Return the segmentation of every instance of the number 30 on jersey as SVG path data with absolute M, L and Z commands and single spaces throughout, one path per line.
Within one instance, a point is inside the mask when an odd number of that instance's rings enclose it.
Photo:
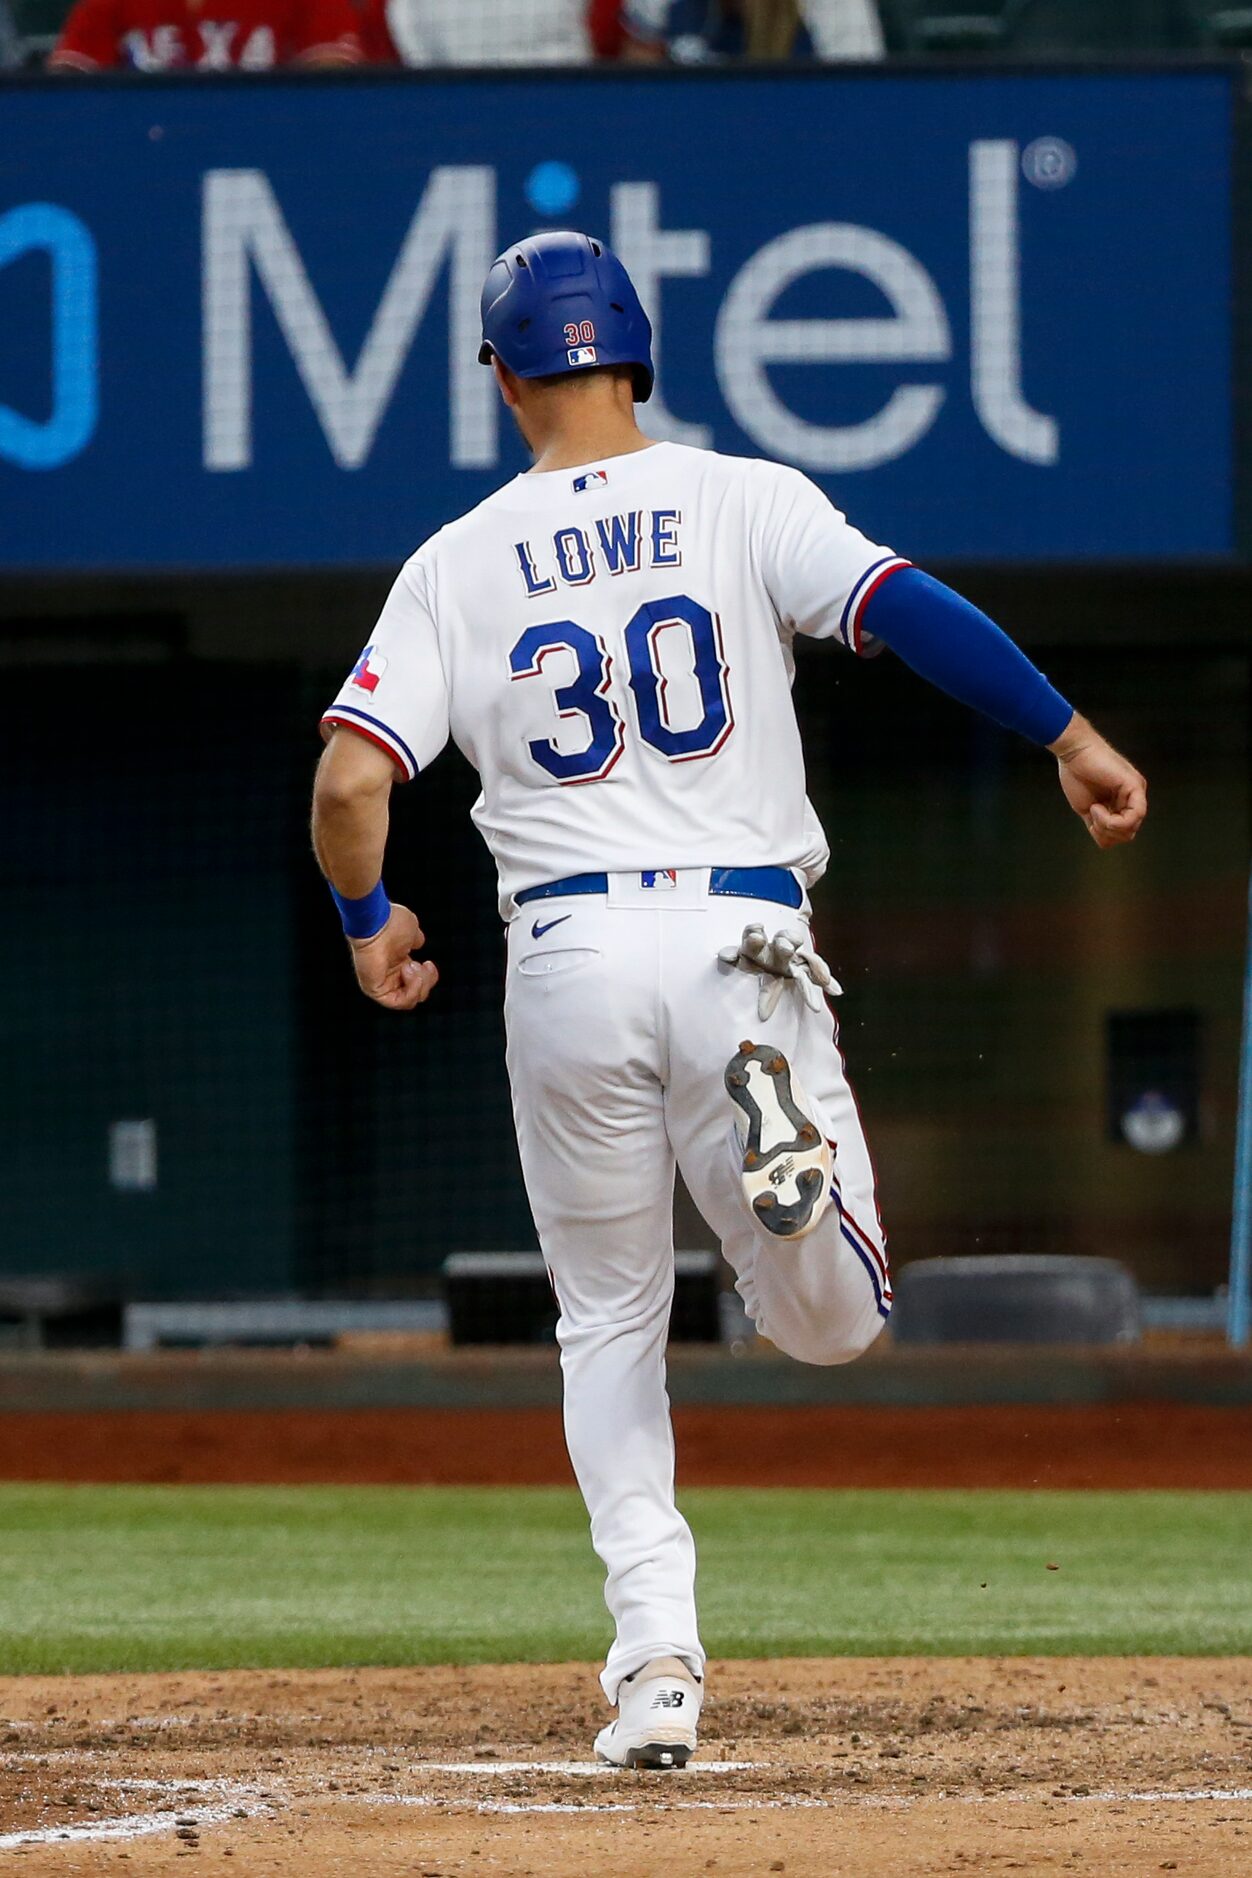
M 624 637 L 635 726 L 641 742 L 671 763 L 714 757 L 735 728 L 719 620 L 690 596 L 678 595 L 640 605 L 626 626 Z M 609 774 L 624 750 L 628 726 L 613 694 L 612 658 L 601 638 L 570 619 L 529 627 L 514 645 L 509 660 L 512 681 L 543 678 L 545 661 L 558 652 L 573 653 L 577 665 L 573 680 L 553 687 L 551 704 L 561 720 L 582 717 L 588 740 L 577 753 L 561 749 L 550 739 L 528 740 L 531 758 L 562 785 L 599 781 Z M 677 653 L 669 634 L 686 636 L 685 660 L 689 660 L 701 708 L 700 721 L 678 729 L 670 720 L 663 660 Z

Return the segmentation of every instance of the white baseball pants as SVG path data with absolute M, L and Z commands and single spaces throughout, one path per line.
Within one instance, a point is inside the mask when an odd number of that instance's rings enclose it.
M 674 1451 L 665 1378 L 665 1349 L 673 1286 L 672 1204 L 675 1164 L 721 1244 L 748 1312 L 760 1333 L 796 1359 L 820 1365 L 850 1361 L 870 1346 L 890 1309 L 890 1292 L 871 1161 L 828 1009 L 812 1012 L 790 984 L 767 1024 L 757 1018 L 758 976 L 720 963 L 717 954 L 751 922 L 807 935 L 805 915 L 770 902 L 708 895 L 708 870 L 682 870 L 670 891 L 643 887 L 639 875 L 611 876 L 608 894 L 532 900 L 509 925 L 505 1008 L 513 1105 L 525 1183 L 558 1303 L 566 1440 L 607 1577 L 605 1596 L 617 1632 L 601 1681 L 611 1703 L 621 1681 L 658 1656 L 678 1656 L 701 1674 L 704 1658 L 695 1615 L 695 1545 L 674 1500 Z M 743 1039 L 779 1046 L 835 1149 L 835 1199 L 816 1228 L 796 1243 L 773 1238 L 758 1225 L 739 1187 L 740 1152 L 722 1072 Z

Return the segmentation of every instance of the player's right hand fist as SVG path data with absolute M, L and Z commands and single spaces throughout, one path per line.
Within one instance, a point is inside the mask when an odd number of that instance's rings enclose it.
M 416 961 L 410 955 L 424 945 L 424 935 L 416 917 L 407 907 L 393 902 L 387 925 L 369 939 L 349 941 L 358 983 L 367 997 L 389 1009 L 401 1011 L 410 1010 L 427 999 L 438 980 L 438 970 L 432 961 Z
M 1049 746 L 1057 758 L 1061 788 L 1071 808 L 1083 820 L 1095 844 L 1103 851 L 1134 840 L 1147 814 L 1147 786 L 1145 777 L 1101 736 L 1087 720 L 1075 713 L 1064 734 Z

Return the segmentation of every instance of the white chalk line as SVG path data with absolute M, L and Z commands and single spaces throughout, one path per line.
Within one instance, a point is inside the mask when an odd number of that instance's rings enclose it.
M 621 1775 L 624 1769 L 599 1761 L 474 1761 L 432 1763 L 411 1763 L 410 1770 L 413 1774 L 436 1773 L 495 1776 L 538 1773 L 602 1778 Z M 721 1774 L 765 1770 L 766 1764 L 741 1761 L 720 1761 L 694 1760 L 681 1770 L 668 1770 L 668 1774 Z
M 505 1814 L 546 1815 L 550 1814 L 597 1815 L 640 1812 L 660 1803 L 666 1812 L 703 1810 L 731 1812 L 790 1809 L 826 1809 L 840 1802 L 800 1796 L 771 1799 L 661 1801 L 658 1794 L 658 1801 L 536 1802 L 497 1800 L 461 1801 L 426 1795 L 379 1794 L 368 1796 L 367 1804 L 462 1811 L 469 1810 L 479 1814 Z
M 262 1789 L 254 1783 L 244 1783 L 223 1778 L 215 1779 L 192 1779 L 129 1777 L 94 1781 L 96 1786 L 121 1792 L 137 1791 L 176 1794 L 216 1795 L 222 1799 L 239 1797 L 254 1798 L 262 1796 Z
M 902 1810 L 950 1800 L 966 1805 L 1027 1803 L 1049 1797 L 1068 1805 L 1236 1803 L 1252 1801 L 1252 1787 L 1199 1789 L 1127 1789 L 1077 1795 L 1044 1795 L 1037 1793 L 878 1796 L 843 1794 L 826 1797 L 796 1795 L 715 1799 L 668 1799 L 676 1776 L 669 1772 L 652 1783 L 652 1797 L 644 1800 L 582 1801 L 461 1800 L 429 1795 L 373 1794 L 341 1797 L 370 1805 L 471 1811 L 483 1815 L 598 1815 L 638 1813 L 660 1805 L 668 1812 L 703 1811 L 733 1813 L 749 1811 L 864 1809 Z M 0 1850 L 61 1843 L 117 1842 L 172 1832 L 181 1824 L 206 1828 L 273 1810 L 272 1800 L 258 1800 L 258 1789 L 220 1781 L 166 1781 L 134 1778 L 102 1783 L 120 1791 L 181 1791 L 220 1795 L 218 1805 L 187 1805 L 150 1814 L 128 1814 L 76 1825 L 29 1829 L 0 1835 Z M 616 1775 L 623 1770 L 582 1762 L 422 1763 L 414 1772 L 445 1773 Z M 685 1772 L 718 1773 L 765 1770 L 762 1763 L 707 1762 L 691 1764 Z
M 430 1795 L 379 1794 L 368 1796 L 368 1804 L 468 1810 L 481 1814 L 607 1814 L 640 1812 L 660 1805 L 666 1812 L 689 1811 L 740 1812 L 744 1811 L 861 1809 L 866 1810 L 903 1810 L 944 1801 L 965 1805 L 1016 1804 L 1055 1798 L 1064 1804 L 1209 1803 L 1252 1801 L 1252 1788 L 1188 1790 L 1146 1789 L 1059 1796 L 1039 1793 L 896 1795 L 783 1796 L 772 1798 L 668 1799 L 673 1774 L 658 1775 L 650 1800 L 544 1802 L 540 1801 L 462 1800 Z M 533 1768 L 535 1763 L 520 1763 L 518 1768 Z
M 1150 1802 L 1182 1803 L 1200 1801 L 1252 1802 L 1252 1788 L 1234 1788 L 1230 1789 L 1176 1790 L 1155 1789 L 1132 1791 L 1122 1793 L 1110 1791 L 1083 1795 L 1063 1796 L 1067 1801 L 1071 1800 L 1076 1804 L 1095 1802 L 1143 1803 Z
M 263 1810 L 260 1806 L 242 1807 L 225 1805 L 209 1808 L 191 1808 L 147 1814 L 125 1815 L 88 1824 L 27 1830 L 0 1836 L 0 1850 L 68 1842 L 73 1843 L 130 1840 L 172 1831 L 181 1823 L 193 1824 L 197 1829 L 225 1823 L 236 1818 L 241 1811 L 251 1816 Z
M 0 1835 L 0 1851 L 47 1844 L 122 1841 L 173 1831 L 181 1824 L 200 1828 L 224 1823 L 243 1814 L 249 1818 L 265 1811 L 270 1803 L 258 1800 L 258 1788 L 225 1781 L 176 1781 L 135 1778 L 95 1782 L 95 1786 L 111 1789 L 123 1795 L 129 1792 L 192 1793 L 217 1796 L 217 1804 L 209 1806 L 189 1803 L 173 1808 L 145 1814 L 126 1814 L 72 1825 L 28 1829 Z

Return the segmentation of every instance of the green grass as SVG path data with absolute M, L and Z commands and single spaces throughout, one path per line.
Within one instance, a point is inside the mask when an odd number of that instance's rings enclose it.
M 571 1490 L 0 1486 L 0 1673 L 583 1659 L 602 1655 L 608 1630 L 581 1506 Z M 698 1490 L 683 1496 L 700 1544 L 700 1592 L 705 1641 L 712 1655 L 1113 1653 L 1252 1653 L 1252 1494 L 932 1493 Z

